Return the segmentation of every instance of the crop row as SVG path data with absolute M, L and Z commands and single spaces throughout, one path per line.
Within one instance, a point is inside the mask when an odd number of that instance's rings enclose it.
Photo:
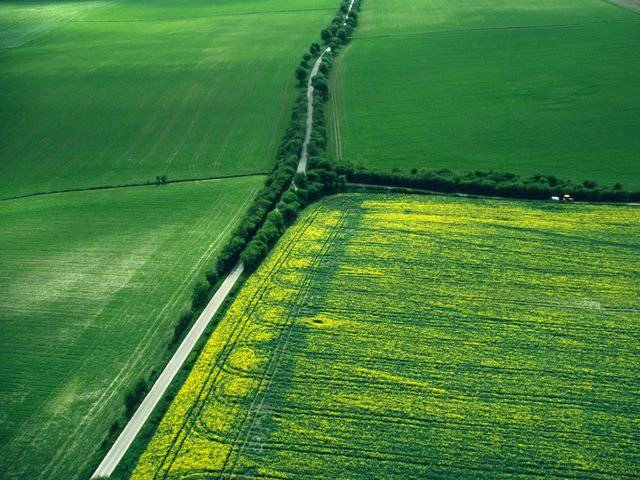
M 638 407 L 640 344 L 636 326 L 640 238 L 634 209 L 621 207 L 564 206 L 433 197 L 342 195 L 324 200 L 307 210 L 250 279 L 214 334 L 138 465 L 134 478 L 461 478 L 510 478 L 543 476 L 553 478 L 633 478 L 640 456 L 635 418 Z

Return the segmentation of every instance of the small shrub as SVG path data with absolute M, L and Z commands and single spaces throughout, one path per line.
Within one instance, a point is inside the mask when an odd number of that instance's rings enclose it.
M 191 306 L 192 310 L 196 311 L 204 307 L 208 303 L 209 297 L 209 286 L 202 282 L 198 282 L 194 287 L 192 295 L 192 299 Z

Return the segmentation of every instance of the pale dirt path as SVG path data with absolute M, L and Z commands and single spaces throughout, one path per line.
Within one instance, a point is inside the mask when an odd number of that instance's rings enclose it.
M 110 476 L 113 472 L 148 418 L 164 394 L 214 316 L 241 275 L 245 267 L 239 262 L 225 279 L 201 314 L 168 363 L 141 404 L 118 437 L 113 445 L 91 477 L 93 479 Z
M 343 23 L 343 26 L 346 25 L 348 19 L 351 13 L 353 6 L 355 0 L 351 0 L 349 5 L 348 10 L 345 16 L 345 19 Z M 633 1 L 635 0 L 631 0 L 629 1 Z
M 172 357 L 154 384 L 152 388 L 120 434 L 91 477 L 93 479 L 110 476 L 126 453 L 128 449 L 152 412 L 157 405 L 193 348 L 239 278 L 244 270 L 244 266 L 239 262 L 227 276 Z M 331 47 L 326 47 L 317 59 L 313 67 L 307 83 L 307 114 L 305 135 L 297 169 L 298 173 L 305 174 L 308 160 L 308 148 L 313 125 L 313 110 L 314 88 L 312 83 L 318 72 L 323 58 L 326 53 L 331 51 Z M 351 0 L 344 22 L 348 19 L 355 0 Z
M 316 76 L 323 58 L 326 53 L 331 51 L 331 47 L 326 47 L 317 59 L 313 67 L 307 83 L 307 108 L 306 129 L 299 161 L 297 169 L 297 173 L 306 174 L 308 155 L 308 147 L 313 126 L 313 110 L 314 88 L 312 84 L 313 80 Z M 352 10 L 355 0 L 351 0 L 346 14 L 344 20 L 343 25 L 346 25 Z
M 314 89 L 312 83 L 317 74 L 324 55 L 332 49 L 328 46 L 319 56 L 314 65 L 307 83 L 307 114 L 305 135 L 297 169 L 297 173 L 306 174 L 308 154 L 308 147 L 313 125 L 313 111 Z

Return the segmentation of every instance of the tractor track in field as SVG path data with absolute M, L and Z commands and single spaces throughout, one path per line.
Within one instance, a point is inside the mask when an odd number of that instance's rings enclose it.
M 333 134 L 336 159 L 341 162 L 343 159 L 342 136 L 342 130 L 340 118 L 340 109 L 337 101 L 338 96 L 337 92 L 342 90 L 342 76 L 340 71 L 342 67 L 342 61 L 338 59 L 334 67 L 335 73 L 334 73 L 332 82 L 335 91 L 330 97 L 330 113 L 333 126 L 332 129 Z M 350 42 L 344 49 L 341 56 L 342 58 L 346 55 L 352 44 Z M 344 111 L 342 116 L 344 118 Z
M 171 383 L 218 310 L 242 274 L 244 269 L 242 264 L 238 263 L 225 279 L 222 284 L 196 321 L 154 384 L 149 393 L 145 398 L 118 437 L 93 474 L 91 478 L 107 477 L 111 475 Z
M 197 273 L 204 263 L 208 261 L 222 238 L 237 222 L 230 223 L 221 231 L 216 239 L 197 262 L 191 270 L 188 277 L 169 298 L 169 300 L 155 316 L 155 320 L 150 324 L 149 329 L 140 343 L 133 350 L 127 365 L 122 367 L 96 403 L 84 417 L 67 441 L 63 444 L 54 458 L 38 478 L 45 478 L 54 474 L 59 465 L 64 463 L 65 456 L 68 452 L 68 445 L 77 435 L 85 435 L 86 425 L 85 421 L 93 416 L 102 415 L 104 410 L 109 407 L 109 403 L 127 379 L 127 372 L 140 363 L 147 351 L 150 340 L 162 326 L 160 321 L 165 315 L 167 309 L 173 308 L 195 279 Z M 240 210 L 246 206 L 246 200 Z M 124 307 L 121 314 L 125 314 Z M 48 471 L 51 467 L 54 471 Z
M 626 9 L 632 11 L 636 13 L 640 13 L 640 0 L 602 0 L 606 3 Z
M 229 335 L 229 340 L 222 349 L 215 360 L 214 365 L 204 380 L 195 400 L 185 414 L 185 418 L 178 432 L 174 437 L 175 441 L 168 447 L 163 459 L 154 474 L 153 479 L 167 478 L 174 460 L 178 455 L 186 439 L 199 421 L 200 414 L 217 383 L 218 378 L 222 371 L 222 367 L 227 361 L 233 349 L 266 290 L 264 287 L 268 282 L 272 275 L 287 259 L 291 251 L 290 246 L 305 233 L 307 229 L 319 213 L 315 212 L 307 221 L 305 225 L 283 250 L 250 299 L 243 311 L 242 315 Z
M 295 328 L 295 320 L 299 315 L 309 290 L 310 285 L 317 271 L 316 267 L 320 264 L 335 241 L 342 228 L 346 216 L 344 211 L 340 218 L 324 241 L 318 253 L 314 256 L 310 270 L 306 273 L 294 300 L 294 305 L 289 314 L 281 334 L 281 341 L 279 341 L 275 352 L 271 352 L 269 361 L 260 379 L 260 383 L 255 396 L 233 443 L 227 459 L 231 459 L 234 453 L 235 457 L 230 466 L 230 471 L 226 474 L 231 479 L 234 474 L 237 464 L 245 447 L 250 441 L 254 427 L 261 411 L 270 388 L 273 383 L 290 339 L 292 333 Z M 244 441 L 239 444 L 241 436 L 244 436 Z M 221 479 L 225 470 L 223 467 L 220 477 Z M 261 389 L 262 384 L 266 379 L 266 385 Z M 247 427 L 245 422 L 250 422 Z

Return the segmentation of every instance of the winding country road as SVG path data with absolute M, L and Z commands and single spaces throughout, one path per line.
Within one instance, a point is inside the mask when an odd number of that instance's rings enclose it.
M 306 128 L 297 170 L 297 173 L 306 174 L 308 154 L 308 144 L 309 146 L 313 125 L 313 112 L 314 90 L 313 81 L 317 74 L 324 55 L 332 49 L 328 46 L 320 55 L 317 59 L 313 67 L 307 83 L 307 107 Z
M 91 478 L 107 477 L 111 475 L 171 383 L 216 313 L 243 272 L 244 266 L 239 262 L 228 275 L 198 318 L 154 384 L 152 388 L 129 421 L 95 471 Z
M 308 144 L 309 146 L 313 125 L 313 108 L 314 92 L 313 81 L 317 74 L 323 58 L 325 54 L 331 51 L 330 47 L 325 48 L 317 59 L 313 67 L 307 83 L 307 112 L 305 136 L 304 138 L 298 165 L 297 169 L 297 173 L 305 174 L 306 172 L 308 156 Z M 351 13 L 355 0 L 351 0 L 342 25 L 346 25 Z
M 126 453 L 137 435 L 155 408 L 216 313 L 239 278 L 244 270 L 244 266 L 239 262 L 225 279 L 178 348 L 134 414 L 124 428 L 91 477 L 95 479 L 110 476 Z M 297 171 L 306 174 L 308 150 L 313 124 L 313 101 L 314 89 L 312 82 L 318 72 L 324 54 L 331 50 L 328 46 L 316 60 L 307 84 L 307 94 L 308 106 L 305 136 L 299 160 Z
M 93 479 L 108 477 L 112 474 L 139 432 L 155 408 L 216 313 L 244 271 L 244 266 L 239 262 L 225 279 L 178 348 L 136 411 L 120 434 L 91 477 Z M 317 75 L 324 55 L 332 50 L 327 46 L 319 56 L 314 64 L 307 83 L 307 113 L 305 134 L 297 168 L 298 173 L 306 174 L 308 155 L 308 149 L 313 127 L 313 109 L 314 93 L 313 80 Z M 344 22 L 348 19 L 355 0 L 351 0 Z

